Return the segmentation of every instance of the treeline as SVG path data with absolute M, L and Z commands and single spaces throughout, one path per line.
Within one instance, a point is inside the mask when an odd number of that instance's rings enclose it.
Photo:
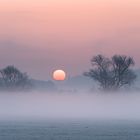
M 91 78 L 99 84 L 101 90 L 102 89 L 104 91 L 117 91 L 122 88 L 126 86 L 131 86 L 135 81 L 137 77 L 133 68 L 135 64 L 134 59 L 131 57 L 123 55 L 115 55 L 110 58 L 108 58 L 102 55 L 96 55 L 98 56 L 94 56 L 91 60 L 92 67 L 89 71 L 84 73 L 84 75 L 89 77 Z M 53 90 L 51 89 L 56 90 L 56 88 L 53 82 L 40 81 L 31 79 L 29 77 L 26 73 L 21 72 L 20 70 L 13 66 L 8 66 L 5 68 L 0 70 L 0 90 L 6 90 L 13 91 L 18 90 L 23 91 L 33 89 L 44 89 L 45 91 L 48 89 Z

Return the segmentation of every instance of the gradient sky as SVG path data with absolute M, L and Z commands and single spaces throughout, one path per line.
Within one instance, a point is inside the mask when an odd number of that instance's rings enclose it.
M 31 77 L 47 80 L 51 78 L 52 71 L 56 69 L 64 69 L 68 74 L 70 76 L 78 75 L 89 69 L 90 65 L 90 60 L 92 56 L 100 53 L 109 56 L 116 54 L 123 54 L 130 55 L 135 58 L 137 67 L 140 67 L 140 19 L 140 0 L 0 0 L 0 68 L 13 64 L 23 71 L 28 72 Z

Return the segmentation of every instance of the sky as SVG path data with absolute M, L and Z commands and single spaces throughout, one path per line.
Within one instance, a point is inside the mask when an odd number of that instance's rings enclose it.
M 8 65 L 14 65 L 24 72 L 26 72 L 33 78 L 45 80 L 51 79 L 52 72 L 56 69 L 62 69 L 66 71 L 68 76 L 74 76 L 79 75 L 90 68 L 90 60 L 94 55 L 101 54 L 108 56 L 111 56 L 115 54 L 123 54 L 133 56 L 136 62 L 136 67 L 140 68 L 140 58 L 139 54 L 140 50 L 140 0 L 0 0 L 0 69 Z

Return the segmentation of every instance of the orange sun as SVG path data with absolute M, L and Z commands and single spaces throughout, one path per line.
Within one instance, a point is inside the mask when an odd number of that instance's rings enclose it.
M 53 73 L 53 79 L 57 81 L 61 81 L 65 80 L 66 76 L 66 75 L 65 71 L 61 70 L 55 70 Z

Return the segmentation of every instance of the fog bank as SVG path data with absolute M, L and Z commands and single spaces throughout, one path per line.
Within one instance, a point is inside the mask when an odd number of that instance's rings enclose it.
M 0 120 L 17 120 L 36 119 L 40 120 L 45 119 L 86 119 L 108 119 L 110 120 L 115 119 L 130 120 L 128 119 L 135 120 L 140 119 L 140 94 L 136 93 L 123 93 L 119 94 L 115 93 L 110 94 L 102 93 L 97 94 L 97 93 L 93 94 L 89 93 L 74 94 L 64 94 L 58 93 L 60 94 L 52 93 L 48 94 L 44 93 L 33 92 L 31 93 L 1 93 L 0 96 Z

